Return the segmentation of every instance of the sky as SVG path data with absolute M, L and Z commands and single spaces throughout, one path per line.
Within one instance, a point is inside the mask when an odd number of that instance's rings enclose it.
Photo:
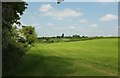
M 119 2 L 120 0 L 64 0 L 64 2 Z M 30 2 L 56 2 L 58 0 L 25 0 L 23 1 Z
M 60 36 L 63 32 L 65 35 L 66 36 L 71 36 L 77 34 L 77 35 L 86 36 L 117 36 L 118 34 L 118 3 L 116 2 L 64 2 L 58 5 L 56 2 L 28 2 L 28 7 L 25 11 L 23 15 L 21 16 L 21 20 L 20 20 L 23 25 L 34 26 L 38 36 L 40 37 L 47 36 Z

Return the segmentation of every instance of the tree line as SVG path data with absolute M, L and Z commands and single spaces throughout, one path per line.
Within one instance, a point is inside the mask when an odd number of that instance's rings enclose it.
M 24 14 L 22 13 L 27 9 L 27 5 L 29 5 L 25 2 L 3 2 L 2 5 L 2 74 L 3 76 L 12 69 L 14 69 L 19 63 L 20 65 L 20 62 L 23 57 L 33 44 L 36 40 L 37 39 L 37 35 L 35 31 L 35 28 L 31 26 L 23 26 L 21 24 L 18 20 L 20 20 L 20 16 Z M 22 27 L 23 28 L 19 29 L 18 30 L 17 25 L 20 26 L 22 26 Z M 13 24 L 18 24 L 16 25 Z

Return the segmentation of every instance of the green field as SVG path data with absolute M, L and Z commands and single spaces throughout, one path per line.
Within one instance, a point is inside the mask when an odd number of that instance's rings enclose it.
M 36 43 L 34 47 L 30 49 L 24 57 L 23 61 L 22 62 L 14 71 L 10 72 L 11 75 L 22 76 L 116 76 L 118 72 L 118 42 L 117 38 L 112 38 L 110 39 L 98 39 L 83 41 L 69 42 L 51 43 Z

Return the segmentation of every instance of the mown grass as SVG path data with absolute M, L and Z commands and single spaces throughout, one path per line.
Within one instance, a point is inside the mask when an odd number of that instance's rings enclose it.
M 118 42 L 117 38 L 109 39 L 99 39 L 83 41 L 69 42 L 51 43 L 53 44 L 43 43 L 45 44 L 36 43 L 34 47 L 30 49 L 31 50 L 27 53 L 22 62 L 15 70 L 10 72 L 9 75 L 22 76 L 116 76 L 118 72 Z

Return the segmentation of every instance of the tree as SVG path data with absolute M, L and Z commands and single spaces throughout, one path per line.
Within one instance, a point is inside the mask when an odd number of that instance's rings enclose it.
M 46 42 L 50 42 L 51 39 L 48 37 L 45 38 Z
M 63 33 L 61 37 L 64 37 L 64 33 Z
M 81 36 L 79 35 L 73 35 L 73 37 L 78 38 Z
M 15 65 L 17 65 L 22 56 L 25 54 L 25 49 L 23 45 L 20 45 L 22 44 L 16 41 L 17 39 L 16 28 L 13 27 L 14 22 L 15 23 L 19 25 L 20 25 L 20 22 L 18 20 L 20 19 L 20 15 L 22 15 L 24 11 L 27 7 L 26 8 L 27 4 L 26 2 L 3 2 L 2 5 L 2 67 L 3 71 L 2 69 L 3 77 L 5 73 L 11 69 L 13 69 Z
M 35 31 L 35 28 L 31 26 L 22 26 L 22 29 L 18 32 L 21 32 L 19 33 L 23 35 L 19 36 L 23 39 L 24 39 L 24 40 L 28 45 L 32 45 L 37 39 L 37 35 Z

